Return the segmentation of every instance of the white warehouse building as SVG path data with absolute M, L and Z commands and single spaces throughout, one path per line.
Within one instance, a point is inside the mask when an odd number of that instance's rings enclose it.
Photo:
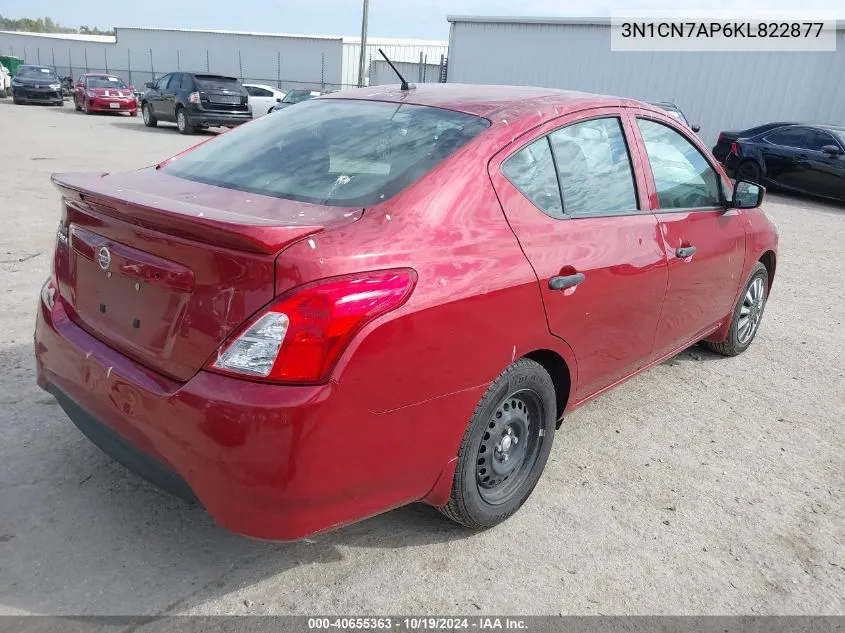
M 690 123 L 701 125 L 700 136 L 713 145 L 720 130 L 745 128 L 769 121 L 802 121 L 845 125 L 845 22 L 837 24 L 836 52 L 611 52 L 610 22 L 606 20 L 513 18 L 448 16 L 451 24 L 447 81 L 459 83 L 526 85 L 567 89 L 632 98 L 644 101 L 672 101 L 682 109 Z
M 71 75 L 75 77 L 84 72 L 107 72 L 118 75 L 136 87 L 168 72 L 181 70 L 225 74 L 247 81 L 272 85 L 286 90 L 296 88 L 337 90 L 357 85 L 360 44 L 359 37 L 323 36 L 202 30 L 117 27 L 114 36 L 32 33 L 0 31 L 0 54 L 22 57 L 26 62 L 54 66 L 61 76 Z M 368 38 L 365 71 L 368 75 L 372 65 L 380 58 L 379 47 L 393 60 L 404 63 L 440 63 L 447 51 L 447 42 L 393 38 Z

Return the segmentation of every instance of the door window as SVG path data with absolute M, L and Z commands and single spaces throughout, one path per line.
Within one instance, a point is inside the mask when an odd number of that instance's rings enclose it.
M 806 148 L 808 141 L 804 128 L 794 128 L 779 129 L 767 135 L 764 140 L 771 144 L 787 147 L 800 148 Z
M 832 136 L 825 132 L 819 130 L 809 129 L 807 131 L 807 143 L 806 150 L 821 152 L 824 146 L 832 145 L 837 146 L 836 140 Z
M 502 172 L 509 181 L 525 196 L 530 200 L 542 211 L 553 218 L 564 218 L 560 195 L 560 191 L 555 172 L 554 162 L 547 137 L 542 137 L 516 153 L 507 159 L 502 166 Z
M 268 90 L 255 86 L 247 86 L 246 89 L 250 96 L 259 97 L 272 97 L 272 93 Z
M 645 119 L 638 119 L 637 123 L 645 145 L 661 209 L 709 208 L 722 206 L 718 175 L 700 151 L 680 133 L 664 124 Z
M 639 209 L 632 167 L 620 120 L 615 117 L 593 119 L 573 124 L 553 132 L 550 137 L 560 183 L 565 213 L 573 215 L 602 215 Z
M 161 91 L 167 89 L 169 83 L 171 79 L 174 75 L 172 74 L 167 74 L 158 80 L 156 84 L 156 90 Z

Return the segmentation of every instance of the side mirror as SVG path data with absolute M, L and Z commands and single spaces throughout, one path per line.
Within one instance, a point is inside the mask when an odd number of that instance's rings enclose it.
M 745 209 L 759 207 L 763 200 L 765 189 L 761 185 L 747 181 L 739 180 L 735 184 L 732 198 L 730 204 L 730 208 Z
M 838 146 L 834 145 L 826 145 L 822 147 L 822 152 L 831 156 L 836 156 L 840 154 L 840 150 Z
M 279 103 L 283 100 L 280 98 L 276 98 L 275 102 L 276 101 L 278 103 Z
M 155 87 L 155 84 L 152 82 L 147 82 L 143 85 L 148 89 L 151 89 Z
M 698 133 L 700 130 L 700 126 L 698 125 L 695 125 L 691 126 L 691 128 L 694 133 Z

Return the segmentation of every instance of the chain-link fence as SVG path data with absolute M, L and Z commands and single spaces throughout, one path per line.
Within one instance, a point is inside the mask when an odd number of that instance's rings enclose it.
M 3 46 L 1 52 L 22 57 L 26 63 L 52 66 L 60 77 L 72 77 L 75 81 L 82 73 L 103 73 L 119 77 L 140 91 L 147 84 L 170 72 L 204 72 L 235 76 L 243 83 L 253 83 L 271 86 L 282 90 L 303 89 L 327 92 L 357 87 L 357 84 L 331 81 L 327 70 L 326 53 L 320 54 L 319 71 L 313 58 L 301 66 L 316 69 L 308 72 L 313 76 L 293 78 L 283 75 L 282 52 L 276 53 L 275 59 L 266 55 L 257 57 L 250 51 L 250 63 L 246 63 L 247 54 L 238 50 L 234 59 L 229 56 L 221 58 L 217 51 L 192 48 L 188 51 L 168 50 L 165 57 L 176 61 L 166 66 L 155 62 L 163 57 L 151 48 L 141 53 L 136 50 L 125 50 L 119 55 L 113 50 L 101 48 L 91 52 L 86 48 L 81 50 L 54 46 L 24 47 Z M 421 54 L 418 61 L 395 61 L 410 82 L 446 82 L 447 59 L 441 55 L 439 60 L 431 60 Z M 365 83 L 371 84 L 378 74 L 378 83 L 391 83 L 390 71 L 385 67 L 383 60 L 374 58 L 368 54 L 369 61 Z

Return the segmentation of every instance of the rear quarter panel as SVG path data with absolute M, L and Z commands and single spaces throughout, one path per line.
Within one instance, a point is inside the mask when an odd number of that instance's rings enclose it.
M 400 308 L 363 328 L 342 355 L 331 376 L 345 391 L 355 395 L 369 411 L 385 412 L 488 384 L 512 361 L 536 349 L 554 349 L 569 362 L 574 362 L 564 343 L 549 334 L 536 277 L 506 221 L 485 169 L 492 150 L 480 137 L 462 149 L 406 191 L 384 203 L 367 209 L 359 222 L 313 237 L 288 248 L 277 260 L 277 294 L 312 280 L 354 272 L 407 266 L 417 271 L 418 280 L 411 298 Z M 467 421 L 473 411 L 454 412 Z

